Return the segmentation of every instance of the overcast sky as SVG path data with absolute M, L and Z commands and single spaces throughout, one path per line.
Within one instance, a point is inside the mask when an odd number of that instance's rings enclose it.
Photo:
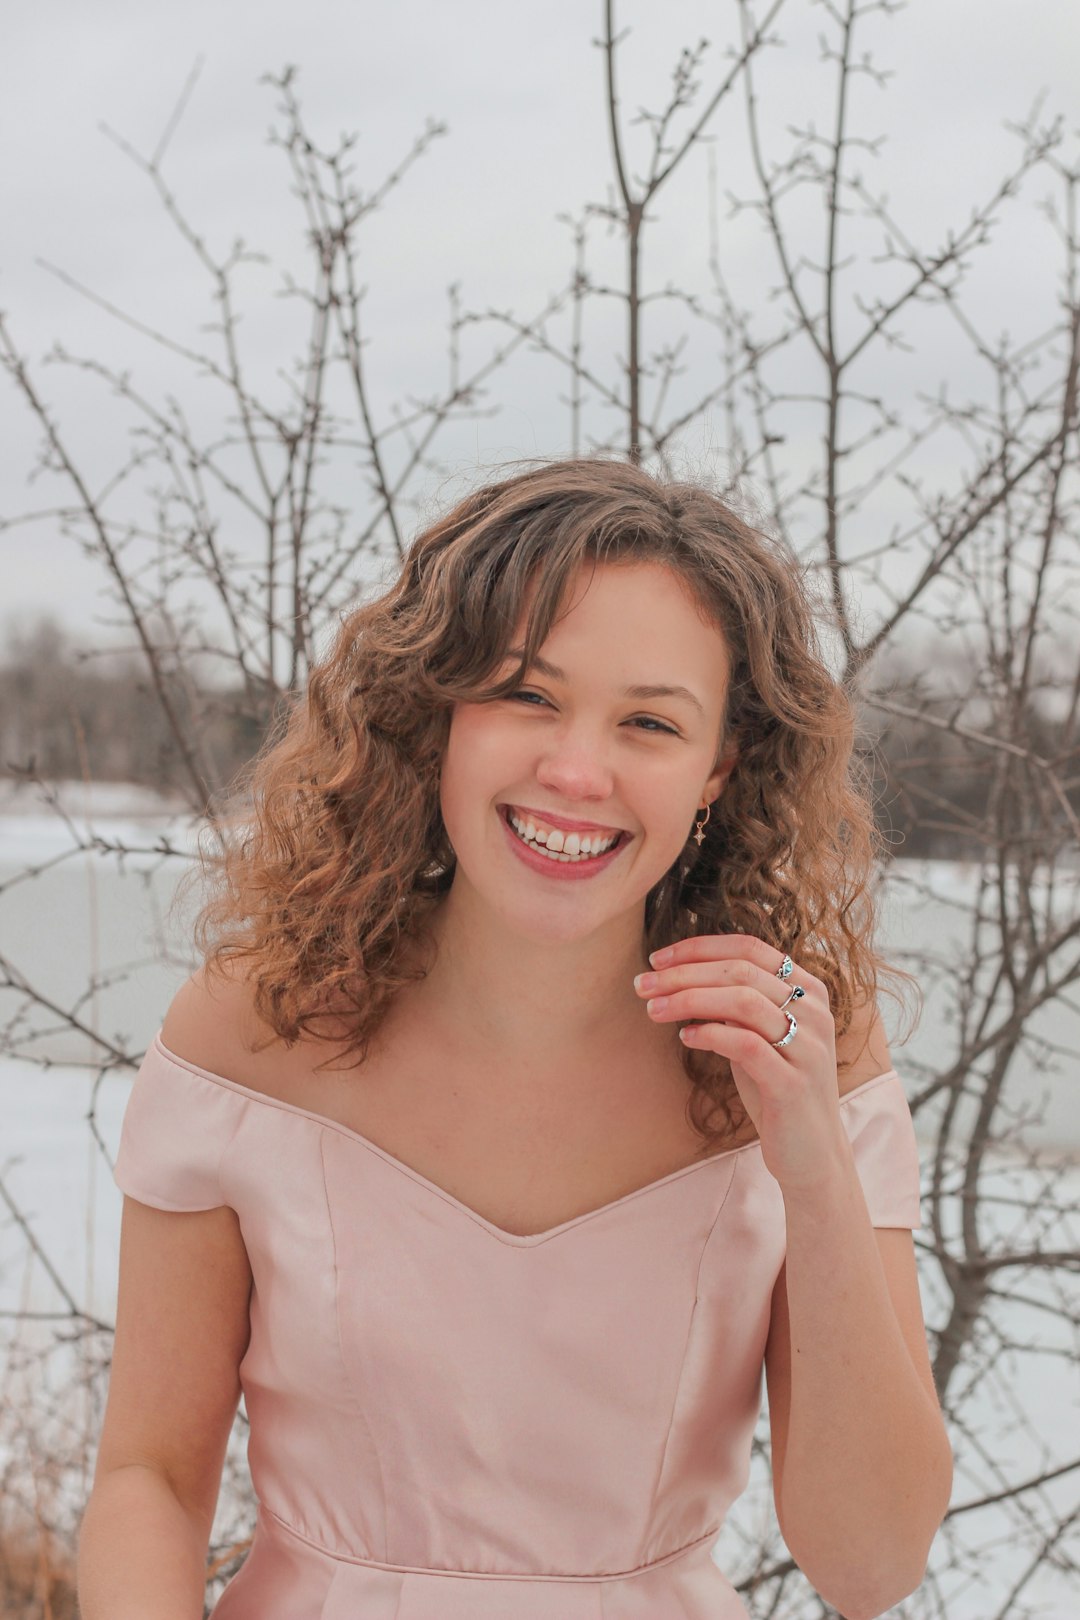
M 0 74 L 4 216 L 0 308 L 93 485 L 101 485 L 125 455 L 124 429 L 101 385 L 75 381 L 40 360 L 55 339 L 74 352 L 129 366 L 143 393 L 161 399 L 173 382 L 167 359 L 65 287 L 39 261 L 47 260 L 146 323 L 192 343 L 210 314 L 206 282 L 139 170 L 98 129 L 103 120 L 144 153 L 153 149 L 195 60 L 204 64 L 163 166 L 181 204 L 216 253 L 238 235 L 282 264 L 303 268 L 302 226 L 281 154 L 266 141 L 276 99 L 259 76 L 294 63 L 308 124 L 326 146 L 346 129 L 358 133 L 357 181 L 366 190 L 384 178 L 431 117 L 448 125 L 372 226 L 365 271 L 373 400 L 381 418 L 412 389 L 433 390 L 445 377 L 446 285 L 459 281 L 466 306 L 534 310 L 567 278 L 570 234 L 556 217 L 608 196 L 612 182 L 600 52 L 601 0 L 548 0 L 544 7 L 483 0 L 398 0 L 395 4 L 197 0 L 170 7 L 122 0 L 56 1 L 8 9 Z M 897 17 L 874 19 L 865 32 L 879 64 L 896 72 L 883 95 L 864 80 L 857 88 L 867 126 L 889 135 L 872 177 L 927 242 L 984 197 L 1017 149 L 1002 125 L 1025 114 L 1038 92 L 1077 129 L 1080 7 L 1071 0 L 916 0 Z M 50 524 L 0 532 L 6 615 L 52 609 L 84 641 L 116 641 L 100 568 Z M 701 78 L 712 85 L 737 28 L 735 0 L 625 0 L 618 19 L 632 30 L 620 58 L 623 110 L 662 105 L 677 49 L 705 35 L 715 43 Z M 568 451 L 568 416 L 556 397 L 565 384 L 549 372 L 492 399 L 503 408 L 445 444 L 446 464 L 467 478 L 479 461 Z M 1052 269 L 1034 248 L 1037 198 L 1031 197 L 995 243 L 992 276 L 974 292 L 992 332 L 1052 313 Z M 673 270 L 701 280 L 707 263 L 704 147 L 662 201 L 663 241 L 644 260 L 656 286 Z M 788 0 L 778 26 L 790 45 L 768 69 L 778 140 L 787 116 L 814 116 L 822 10 L 806 0 Z M 0 377 L 5 449 L 0 475 L 0 510 L 6 517 L 45 503 L 48 482 L 26 484 L 38 437 L 9 381 Z M 277 272 L 252 276 L 246 341 L 252 366 L 282 364 Z M 744 125 L 734 112 L 716 125 L 715 157 L 735 190 L 747 176 Z M 733 264 L 760 279 L 762 264 L 732 234 Z M 722 421 L 709 426 L 711 448 L 722 456 Z M 925 385 L 938 381 L 927 355 Z

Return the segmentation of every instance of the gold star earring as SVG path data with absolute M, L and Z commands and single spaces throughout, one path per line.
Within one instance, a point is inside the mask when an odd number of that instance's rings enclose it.
M 696 822 L 695 831 L 693 835 L 699 847 L 704 843 L 704 828 L 708 821 L 711 811 L 711 805 L 704 806 L 705 812 L 704 820 L 699 820 Z

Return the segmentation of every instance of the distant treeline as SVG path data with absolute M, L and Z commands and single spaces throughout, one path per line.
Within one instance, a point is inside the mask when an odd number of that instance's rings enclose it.
M 276 695 L 197 683 L 183 667 L 152 679 L 145 657 L 135 653 L 80 653 L 60 625 L 46 621 L 11 638 L 0 654 L 0 765 L 8 777 L 31 769 L 44 778 L 134 783 L 198 801 L 198 780 L 208 781 L 214 794 L 222 793 L 257 751 L 275 715 Z M 968 829 L 984 825 L 998 757 L 993 749 L 972 743 L 920 718 L 904 719 L 867 710 L 860 745 L 873 769 L 877 819 L 895 855 L 972 859 L 984 853 Z M 1044 758 L 1056 754 L 1061 727 L 1037 713 L 1024 718 L 1022 743 Z M 924 670 L 911 678 L 911 690 L 893 670 L 889 691 L 905 708 L 928 709 Z M 940 698 L 931 707 L 936 715 L 944 710 Z M 170 725 L 162 692 L 175 720 Z M 1074 810 L 1080 809 L 1075 792 L 1070 795 Z
M 200 684 L 182 665 L 170 669 L 164 656 L 155 677 L 145 656 L 139 652 L 79 651 L 61 625 L 48 620 L 11 637 L 0 653 L 0 763 L 6 776 L 30 767 L 44 778 L 136 783 L 166 793 L 182 793 L 195 805 L 199 778 L 208 782 L 211 792 L 221 792 L 258 748 L 273 716 L 273 696 Z

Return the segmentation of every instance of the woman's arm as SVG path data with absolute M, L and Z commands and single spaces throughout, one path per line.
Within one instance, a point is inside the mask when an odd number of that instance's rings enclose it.
M 81 1525 L 78 1552 L 78 1601 L 81 1620 L 201 1620 L 204 1615 L 208 1534 L 204 1523 L 187 1512 L 175 1495 L 166 1477 L 150 1465 L 130 1464 L 98 1473 Z
M 830 1185 L 804 1200 L 785 1198 L 787 1253 L 775 1287 L 766 1357 L 776 1512 L 790 1552 L 821 1595 L 850 1620 L 880 1614 L 916 1589 L 923 1577 L 930 1545 L 948 1507 L 954 1465 L 929 1358 L 912 1234 L 908 1228 L 873 1228 L 856 1166 L 849 1152 Z M 881 1015 L 872 1007 L 858 1010 L 850 1030 L 836 1042 L 841 1095 L 893 1067 Z
M 787 1203 L 787 1252 L 770 1330 L 769 1401 L 780 1400 L 782 1342 L 785 1392 L 783 1471 L 776 1509 L 789 1551 L 819 1593 L 849 1620 L 870 1620 L 915 1591 L 924 1576 L 929 1549 L 948 1507 L 952 1482 L 952 1453 L 927 1362 L 911 1231 L 873 1229 L 854 1164 L 817 1202 Z M 920 1371 L 909 1344 L 921 1330 Z M 898 1318 L 897 1303 L 903 1303 L 904 1328 Z
M 240 1395 L 238 1368 L 248 1343 L 251 1272 L 236 1213 L 229 1207 L 187 1212 L 165 1212 L 125 1196 L 122 1222 L 117 1320 L 109 1391 L 92 1492 L 81 1523 L 78 1547 L 78 1597 L 81 1620 L 203 1620 L 207 1553 L 226 1450 Z

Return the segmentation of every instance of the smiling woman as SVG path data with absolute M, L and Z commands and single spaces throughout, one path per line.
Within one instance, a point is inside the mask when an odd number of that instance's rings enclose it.
M 415 1620 L 618 1620 L 635 1615 L 733 1620 L 747 1613 L 709 1551 L 745 1479 L 767 1369 L 778 1518 L 802 1567 L 843 1614 L 862 1620 L 911 1591 L 944 1508 L 949 1468 L 928 1362 L 910 1231 L 919 1224 L 919 1162 L 908 1104 L 879 1024 L 869 879 L 878 845 L 869 798 L 852 764 L 854 706 L 823 663 L 798 562 L 699 485 L 665 483 L 628 463 L 600 460 L 546 463 L 480 489 L 413 541 L 394 586 L 344 618 L 330 654 L 254 764 L 195 932 L 206 961 L 176 996 L 134 1082 L 114 1173 L 125 1198 L 116 1347 L 79 1589 L 87 1620 L 100 1620 L 143 1592 L 194 1614 L 230 1426 L 243 1391 L 259 1512 L 251 1552 L 214 1609 L 215 1620 L 408 1613 Z M 137 1524 L 149 1569 L 175 1571 L 169 1593 L 111 1569 Z
M 507 803 L 624 831 L 633 841 L 597 883 L 506 887 L 496 915 L 515 914 L 510 939 L 493 942 L 492 956 L 536 978 L 537 964 L 522 957 L 539 934 L 591 941 L 582 960 L 561 952 L 560 976 L 595 982 L 597 956 L 613 993 L 654 948 L 694 933 L 748 932 L 814 961 L 842 1037 L 856 1007 L 874 1001 L 884 978 L 914 982 L 875 953 L 870 879 L 882 849 L 863 768 L 851 757 L 857 718 L 849 695 L 828 671 L 819 647 L 815 610 L 799 563 L 783 543 L 753 529 L 702 485 L 663 483 L 628 463 L 602 460 L 549 462 L 476 490 L 415 540 L 393 588 L 344 617 L 336 642 L 286 724 L 237 785 L 251 795 L 252 815 L 222 857 L 206 861 L 202 879 L 213 892 L 195 927 L 210 973 L 243 960 L 258 1016 L 279 1039 L 325 1038 L 363 1064 L 391 1007 L 406 988 L 439 977 L 449 1004 L 448 959 L 465 955 L 460 922 L 478 870 L 487 886 L 508 884 L 499 809 Z M 705 1144 L 728 1140 L 749 1122 L 726 1059 L 716 1053 L 680 1051 L 694 1127 Z M 617 950 L 591 919 L 572 920 L 564 908 L 569 892 L 625 907 L 630 893 L 610 894 L 621 871 L 641 907 L 640 930 L 620 928 Z M 496 985 L 483 1001 L 511 1047 L 533 1047 L 535 1030 L 505 1024 L 499 1006 L 520 1003 L 511 985 Z M 598 997 L 584 1027 L 563 997 L 562 1042 L 567 1052 L 600 1045 L 595 1020 Z M 687 827 L 708 807 L 703 844 L 687 838 Z M 482 858 L 461 863 L 465 845 Z
M 715 798 L 736 760 L 733 748 L 717 761 L 728 675 L 727 651 L 715 625 L 706 620 L 680 577 L 658 562 L 631 558 L 586 561 L 571 578 L 562 610 L 525 670 L 534 685 L 508 691 L 504 698 L 455 705 L 441 771 L 440 815 L 457 858 L 457 879 L 440 910 L 438 935 L 491 934 L 491 923 L 469 928 L 470 915 L 496 916 L 512 937 L 499 945 L 499 955 L 530 941 L 534 983 L 550 977 L 552 955 L 541 942 L 560 941 L 562 969 L 587 969 L 593 994 L 578 1014 L 561 981 L 549 985 L 564 1009 L 564 1032 L 574 1046 L 588 1045 L 599 1002 L 621 1006 L 626 980 L 625 940 L 617 947 L 600 925 L 612 912 L 617 883 L 621 908 L 629 891 L 641 902 L 680 856 L 695 806 Z M 484 860 L 485 846 L 493 834 L 491 807 L 513 809 L 506 841 L 519 862 L 557 884 L 506 883 L 500 863 Z M 535 590 L 530 586 L 520 607 L 507 679 L 520 678 L 524 636 Z M 582 854 L 580 839 L 592 832 L 618 840 L 606 852 Z M 571 910 L 567 882 L 578 892 Z M 641 715 L 643 701 L 653 704 L 653 714 Z M 635 681 L 643 673 L 670 677 Z M 473 984 L 473 1004 L 483 992 Z

